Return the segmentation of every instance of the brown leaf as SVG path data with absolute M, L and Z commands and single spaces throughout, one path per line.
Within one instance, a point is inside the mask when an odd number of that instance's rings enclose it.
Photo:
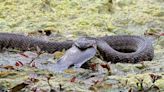
M 18 61 L 14 64 L 19 67 L 23 66 L 23 63 L 20 61 Z
M 10 65 L 6 65 L 8 66 L 0 66 L 0 68 L 8 69 L 11 70 L 15 70 L 15 67 Z
M 29 80 L 34 83 L 39 81 L 39 79 L 37 79 L 38 75 L 34 73 L 35 74 L 30 74 L 29 76 Z
M 29 56 L 23 53 L 20 53 L 20 55 L 25 57 L 28 58 L 29 58 Z
M 1 78 L 4 77 L 15 75 L 17 75 L 17 73 L 16 72 L 6 71 L 2 71 L 4 72 L 0 72 L 0 76 Z
M 24 88 L 28 85 L 30 84 L 27 84 L 23 82 L 23 83 L 17 85 L 10 89 L 10 92 L 17 92 Z
M 164 36 L 164 33 L 160 33 L 160 36 Z
M 42 34 L 43 32 L 43 30 L 38 30 L 38 32 Z
M 101 64 L 102 67 L 108 69 L 106 70 L 110 70 L 110 66 L 107 64 Z
M 70 82 L 75 82 L 76 78 L 77 77 L 72 77 L 74 78 L 71 78 Z
M 51 30 L 44 30 L 44 31 L 47 37 L 48 36 L 52 34 Z
M 33 87 L 31 91 L 34 92 L 42 92 L 40 88 L 36 87 L 34 87 L 34 89 Z
M 95 85 L 99 83 L 100 81 L 101 80 L 96 80 L 94 81 L 93 79 L 94 85 Z
M 58 92 L 54 89 L 51 89 L 50 92 Z
M 153 74 L 149 74 L 150 78 L 151 76 L 152 82 L 153 83 L 155 83 L 155 81 L 162 78 L 162 76 L 157 75 Z
M 91 64 L 90 65 L 91 68 L 94 72 L 96 70 L 97 64 L 95 63 Z

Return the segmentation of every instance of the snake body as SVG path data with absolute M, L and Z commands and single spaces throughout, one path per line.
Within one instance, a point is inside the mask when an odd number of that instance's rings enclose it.
M 56 51 L 62 51 L 64 49 L 68 49 L 72 46 L 73 42 L 73 41 L 57 42 L 52 42 L 41 40 L 26 36 L 17 34 L 7 33 L 0 33 L 0 49 L 2 50 L 4 48 L 16 48 L 24 51 L 29 50 L 37 50 L 37 46 L 38 47 L 42 50 L 40 51 L 45 51 L 49 53 L 52 53 Z
M 154 49 L 152 45 L 152 42 L 148 39 L 144 37 L 138 36 L 133 36 L 124 35 L 120 36 L 112 36 L 100 37 L 101 41 L 98 42 L 98 48 L 101 54 L 106 61 L 110 61 L 115 63 L 119 62 L 126 63 L 136 63 L 142 61 L 151 61 L 153 59 L 154 55 Z M 106 42 L 103 42 L 104 41 Z
M 125 35 L 123 36 L 107 36 L 96 38 L 97 39 L 96 42 L 98 48 L 97 48 L 100 53 L 104 59 L 104 60 L 109 61 L 113 63 L 122 62 L 136 63 L 142 61 L 148 60 L 152 60 L 154 55 L 154 50 L 152 44 L 147 38 L 138 36 L 131 36 Z M 24 51 L 27 50 L 37 50 L 37 47 L 39 47 L 41 51 L 45 51 L 49 53 L 52 53 L 56 51 L 60 51 L 64 49 L 69 49 L 74 43 L 74 41 L 53 42 L 46 41 L 37 39 L 30 37 L 22 35 L 9 33 L 0 33 L 0 50 L 2 50 L 4 48 L 17 48 Z

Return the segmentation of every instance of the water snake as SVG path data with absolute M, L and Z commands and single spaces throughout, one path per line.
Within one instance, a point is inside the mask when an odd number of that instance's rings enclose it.
M 98 50 L 104 59 L 104 60 L 109 61 L 113 63 L 121 62 L 136 63 L 142 61 L 148 61 L 152 60 L 154 55 L 154 50 L 151 41 L 150 42 L 147 38 L 139 36 L 133 36 L 125 35 L 121 36 L 121 35 L 119 36 L 109 36 L 99 37 L 91 39 L 96 41 L 97 47 Z M 43 51 L 47 51 L 46 52 L 52 53 L 56 51 L 60 51 L 64 49 L 69 49 L 74 43 L 74 41 L 53 42 L 45 41 L 37 39 L 22 35 L 9 33 L 0 33 L 0 47 L 1 51 L 3 48 L 18 48 L 21 50 L 36 50 L 37 46 L 38 47 Z

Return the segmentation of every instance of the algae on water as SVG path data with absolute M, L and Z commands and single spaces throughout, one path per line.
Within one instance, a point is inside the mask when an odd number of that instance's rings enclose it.
M 50 29 L 55 33 L 71 39 L 80 36 L 93 36 L 116 35 L 128 34 L 131 35 L 139 35 L 143 36 L 146 31 L 151 32 L 160 33 L 164 32 L 164 4 L 163 0 L 0 0 L 0 32 L 4 32 L 25 33 L 34 32 L 38 30 L 44 30 Z M 156 40 L 154 44 L 155 52 L 155 58 L 151 61 L 144 61 L 144 68 L 142 64 L 111 64 L 112 75 L 107 77 L 105 82 L 109 83 L 110 85 L 107 85 L 103 83 L 98 84 L 90 88 L 90 89 L 95 90 L 99 89 L 95 87 L 101 88 L 102 85 L 106 85 L 109 89 L 111 84 L 115 86 L 112 87 L 118 87 L 123 86 L 128 88 L 136 85 L 137 81 L 135 77 L 144 78 L 144 85 L 151 86 L 151 80 L 149 74 L 154 73 L 158 75 L 162 76 L 162 78 L 156 81 L 155 85 L 157 85 L 161 90 L 164 90 L 163 73 L 164 75 L 164 39 L 162 36 Z M 51 81 L 58 89 L 58 85 L 61 83 L 66 90 L 89 91 L 89 84 L 85 84 L 82 80 L 78 80 L 78 82 L 70 83 L 71 75 L 65 74 L 67 75 L 54 74 L 55 78 Z M 21 60 L 25 62 L 25 61 L 29 62 L 31 58 L 20 58 L 18 54 L 6 52 L 4 53 L 0 53 L 0 62 L 7 65 L 10 61 L 13 65 L 13 61 Z M 50 57 L 54 55 L 45 54 L 36 59 L 40 62 L 45 60 Z M 41 80 L 46 80 L 46 78 L 41 77 L 41 79 L 37 85 L 38 86 L 42 87 L 46 85 L 47 86 L 46 82 Z M 11 79 L 4 79 L 10 88 L 14 86 L 12 83 L 9 83 Z M 12 80 L 14 84 L 18 81 L 23 81 L 18 78 L 13 76 Z M 18 71 L 21 76 L 29 77 L 29 74 L 23 73 L 26 69 L 21 72 Z M 36 70 L 27 69 L 28 70 L 35 74 Z M 91 74 L 86 71 L 83 75 Z M 116 82 L 112 84 L 111 80 Z M 112 88 L 108 90 L 115 91 Z M 71 72 L 77 73 L 77 71 L 73 71 Z M 116 81 L 120 81 L 119 82 L 118 85 Z M 28 54 L 26 51 L 26 54 L 30 55 L 32 54 Z M 45 75 L 43 74 L 37 74 L 40 75 Z M 56 83 L 52 82 L 55 81 Z

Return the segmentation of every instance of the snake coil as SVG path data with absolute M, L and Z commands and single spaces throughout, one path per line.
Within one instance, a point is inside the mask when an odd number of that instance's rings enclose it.
M 154 55 L 154 50 L 151 41 L 150 42 L 147 38 L 138 36 L 132 36 L 125 35 L 121 36 L 107 36 L 96 38 L 98 49 L 104 60 L 109 61 L 113 63 L 121 62 L 126 63 L 136 63 L 142 61 L 148 61 L 152 60 Z M 0 50 L 2 50 L 4 48 L 18 48 L 21 50 L 36 50 L 36 47 L 39 47 L 42 51 L 46 51 L 50 53 L 52 53 L 56 51 L 60 51 L 63 49 L 69 49 L 74 43 L 74 41 L 55 42 L 50 42 L 37 39 L 36 39 L 22 35 L 15 34 L 9 33 L 0 33 Z

